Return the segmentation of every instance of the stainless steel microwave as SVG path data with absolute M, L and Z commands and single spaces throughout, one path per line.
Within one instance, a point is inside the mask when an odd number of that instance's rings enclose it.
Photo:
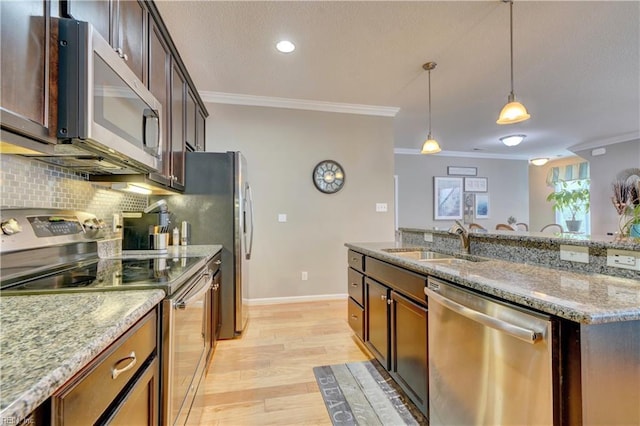
M 145 173 L 158 171 L 162 142 L 162 119 L 161 104 L 151 93 L 104 38 L 89 23 L 71 19 L 60 19 L 58 43 L 59 57 L 57 138 L 61 144 L 69 144 L 118 164 L 125 164 L 127 171 L 134 170 Z

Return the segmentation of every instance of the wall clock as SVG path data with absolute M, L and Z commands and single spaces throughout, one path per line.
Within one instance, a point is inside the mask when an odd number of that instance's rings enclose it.
M 320 191 L 324 193 L 334 193 L 338 191 L 343 187 L 345 179 L 344 171 L 341 165 L 332 160 L 323 160 L 315 166 L 312 177 L 315 187 Z

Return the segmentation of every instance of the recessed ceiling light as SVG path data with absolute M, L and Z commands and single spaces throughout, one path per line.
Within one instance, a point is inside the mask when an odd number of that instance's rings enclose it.
M 295 46 L 291 41 L 285 40 L 280 40 L 276 45 L 276 49 L 281 52 L 284 53 L 290 53 L 294 51 L 295 50 Z
M 515 146 L 519 144 L 523 141 L 526 136 L 527 135 L 511 135 L 499 138 L 506 146 Z

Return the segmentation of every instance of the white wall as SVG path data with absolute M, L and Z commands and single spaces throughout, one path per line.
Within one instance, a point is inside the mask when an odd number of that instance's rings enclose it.
M 232 150 L 242 151 L 247 159 L 250 182 L 254 192 L 255 214 L 255 235 L 253 255 L 250 264 L 250 299 L 345 294 L 347 290 L 346 241 L 393 241 L 394 234 L 392 118 L 273 108 L 215 104 L 210 103 L 206 106 L 211 115 L 207 121 L 207 151 L 214 152 Z M 336 194 L 322 194 L 312 184 L 312 170 L 317 163 L 326 159 L 336 160 L 345 170 L 345 186 Z M 375 203 L 388 203 L 388 213 L 375 213 Z M 287 214 L 287 223 L 278 223 L 279 213 Z M 308 281 L 301 281 L 301 271 L 308 271 Z
M 399 227 L 432 228 L 447 229 L 454 221 L 434 220 L 433 201 L 433 176 L 447 176 L 447 166 L 466 166 L 477 167 L 477 177 L 488 177 L 488 188 L 490 211 L 488 219 L 479 219 L 473 220 L 488 229 L 495 229 L 496 223 L 506 223 L 509 216 L 513 216 L 520 222 L 529 222 L 529 203 L 528 162 L 521 160 L 479 159 L 455 157 L 447 157 L 440 155 L 413 155 L 395 154 L 395 169 L 398 176 Z

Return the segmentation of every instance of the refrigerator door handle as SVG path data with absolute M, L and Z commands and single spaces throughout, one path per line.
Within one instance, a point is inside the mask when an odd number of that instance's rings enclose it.
M 249 207 L 250 213 L 250 233 L 248 249 L 246 255 L 246 259 L 248 260 L 251 258 L 253 242 L 254 228 L 254 218 L 253 203 L 251 187 L 247 181 L 246 186 L 246 192 L 248 200 Z M 246 216 L 246 209 L 245 214 Z M 246 226 L 245 229 L 246 232 Z

